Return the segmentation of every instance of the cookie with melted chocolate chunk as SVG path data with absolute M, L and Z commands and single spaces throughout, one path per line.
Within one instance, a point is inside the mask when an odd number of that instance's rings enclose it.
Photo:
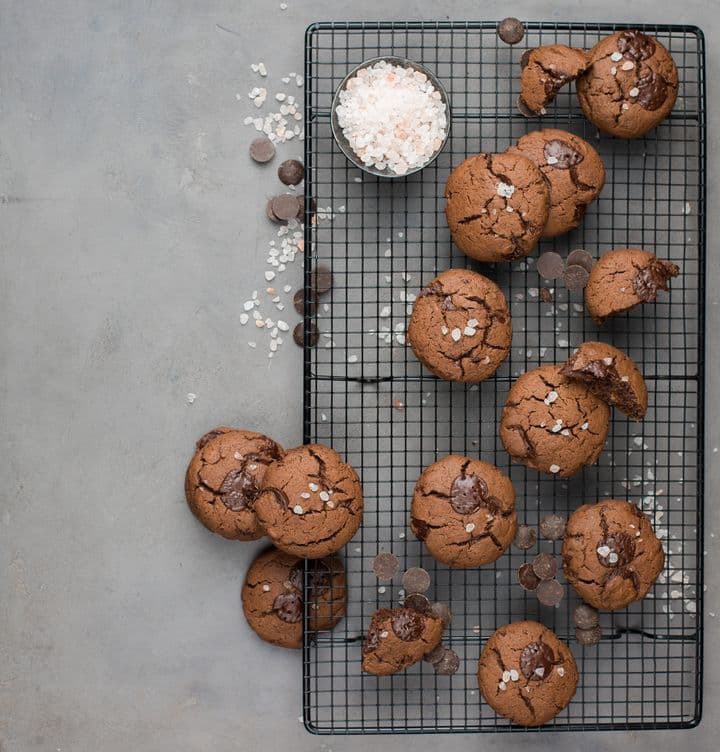
M 568 520 L 562 552 L 565 577 L 585 602 L 596 608 L 615 611 L 644 598 L 656 580 L 664 565 L 664 550 L 646 515 L 635 505 L 623 500 L 604 500 L 595 504 L 584 505 L 575 510 Z
M 645 381 L 635 362 L 625 353 L 611 345 L 601 342 L 584 342 L 566 362 L 560 372 L 569 379 L 581 381 L 587 385 L 588 389 L 605 402 L 616 407 L 629 417 L 640 421 L 647 411 L 648 393 Z
M 607 404 L 592 393 L 583 382 L 571 380 L 564 376 L 560 365 L 546 365 L 527 372 L 519 377 L 510 389 L 501 417 L 500 437 L 505 448 L 514 460 L 545 473 L 566 477 L 578 472 L 582 467 L 596 462 L 604 446 L 609 429 L 610 410 Z
M 575 693 L 578 681 L 577 666 L 568 646 L 546 627 L 534 621 L 522 621 L 511 623 L 497 629 L 485 644 L 478 663 L 478 684 L 483 697 L 496 712 L 514 722 L 524 726 L 539 726 L 551 720 L 569 704 Z
M 483 262 L 511 261 L 524 258 L 532 252 L 541 236 L 547 220 L 549 205 L 549 191 L 547 182 L 537 166 L 523 154 L 506 152 L 502 154 L 479 154 L 468 158 L 458 165 L 449 176 L 445 189 L 446 215 L 453 241 L 466 255 Z
M 597 324 L 602 324 L 609 318 L 626 312 L 638 305 L 655 301 L 660 290 L 668 291 L 668 284 L 670 279 L 679 275 L 681 269 L 674 263 L 658 259 L 655 255 L 648 251 L 635 248 L 618 249 L 605 253 L 591 271 L 585 290 L 585 303 L 589 313 Z
M 442 273 L 421 290 L 414 304 L 407 332 L 407 338 L 417 358 L 438 377 L 453 381 L 475 383 L 486 379 L 494 373 L 507 357 L 511 345 L 512 329 L 510 313 L 506 298 L 498 286 L 489 279 L 473 271 L 462 269 L 452 269 Z
M 243 609 L 247 622 L 260 638 L 272 644 L 295 649 L 302 647 L 303 637 L 304 595 L 304 563 L 302 558 L 271 548 L 259 555 L 252 563 L 247 573 L 241 594 Z M 346 586 L 345 571 L 341 560 L 337 556 L 308 562 L 309 627 L 312 633 L 330 630 L 339 622 L 346 610 Z
M 627 139 L 642 136 L 662 122 L 674 107 L 678 91 L 678 71 L 670 53 L 656 38 L 636 30 L 625 30 L 602 39 L 588 53 L 590 64 L 587 70 L 578 80 L 576 85 L 578 98 L 586 117 L 600 129 L 608 134 Z
M 557 44 L 537 47 L 522 58 L 521 89 L 521 100 L 530 111 L 537 115 L 545 115 L 547 106 L 553 101 L 562 87 L 582 74 L 588 68 L 589 60 L 584 50 Z
M 605 181 L 605 167 L 597 151 L 587 142 L 574 134 L 558 129 L 544 129 L 525 134 L 510 151 L 517 151 L 529 158 L 537 165 L 548 181 L 550 190 L 550 205 L 548 219 L 542 234 L 543 238 L 550 238 L 572 230 L 580 224 L 588 205 L 598 198 Z
M 195 453 L 188 466 L 185 481 L 185 492 L 188 505 L 197 518 L 210 530 L 228 539 L 243 540 L 254 540 L 264 536 L 264 531 L 255 514 L 254 505 L 259 492 L 259 488 L 268 466 L 283 457 L 285 451 L 276 441 L 262 434 L 251 431 L 221 426 L 206 433 L 197 441 Z
M 448 455 L 426 468 L 418 479 L 413 495 L 410 526 L 413 532 L 424 544 L 433 557 L 451 567 L 472 568 L 495 561 L 511 545 L 516 533 L 515 490 L 509 478 L 492 464 L 459 455 Z
M 364 672 L 380 676 L 387 676 L 398 672 L 422 660 L 424 656 L 434 650 L 440 643 L 443 631 L 443 623 L 441 618 L 431 612 L 422 613 L 410 608 L 399 608 L 389 609 L 381 608 L 373 614 L 362 649 L 362 668 Z
M 271 541 L 280 549 L 304 558 L 322 558 L 338 550 L 352 538 L 360 524 L 363 512 L 363 496 L 359 478 L 355 470 L 331 448 L 321 444 L 308 444 L 289 450 L 284 458 L 273 464 L 265 473 L 255 505 L 256 514 Z

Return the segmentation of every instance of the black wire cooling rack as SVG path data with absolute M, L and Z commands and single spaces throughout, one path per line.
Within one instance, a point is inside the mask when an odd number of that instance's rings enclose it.
M 516 110 L 520 56 L 525 49 L 555 42 L 588 49 L 601 37 L 623 27 L 610 24 L 528 23 L 521 45 L 504 46 L 490 22 L 314 23 L 306 33 L 306 196 L 317 201 L 319 222 L 305 222 L 305 283 L 310 288 L 312 268 L 318 263 L 331 265 L 336 282 L 314 315 L 307 309 L 306 324 L 315 323 L 321 331 L 318 347 L 304 349 L 304 439 L 332 444 L 361 473 L 365 493 L 365 522 L 344 553 L 349 585 L 347 616 L 334 631 L 305 641 L 303 703 L 305 727 L 316 733 L 368 733 L 500 731 L 516 728 L 493 712 L 477 692 L 476 669 L 481 647 L 495 628 L 512 620 L 537 619 L 570 643 L 582 676 L 574 701 L 545 729 L 560 730 L 683 728 L 699 722 L 702 696 L 702 560 L 705 189 L 704 45 L 701 30 L 686 26 L 639 26 L 668 47 L 679 67 L 680 95 L 669 119 L 644 138 L 626 141 L 603 137 L 583 117 L 572 89 L 564 88 L 543 119 L 525 119 Z M 680 264 L 682 276 L 672 281 L 670 295 L 597 328 L 582 308 L 582 296 L 555 286 L 553 304 L 541 303 L 533 257 L 519 264 L 476 267 L 503 287 L 511 306 L 515 331 L 511 355 L 495 377 L 475 387 L 437 380 L 417 362 L 403 337 L 413 295 L 439 271 L 472 263 L 452 246 L 444 215 L 443 187 L 451 168 L 472 152 L 501 152 L 523 134 L 539 127 L 561 127 L 595 144 L 607 167 L 607 186 L 576 232 L 542 243 L 534 256 L 552 247 L 563 254 L 578 246 L 598 255 L 614 247 L 641 246 Z M 571 613 L 578 600 L 568 585 L 560 608 L 546 608 L 516 584 L 517 567 L 541 550 L 560 552 L 560 544 L 543 541 L 526 553 L 513 547 L 494 564 L 477 570 L 451 570 L 435 562 L 408 529 L 411 490 L 423 468 L 449 452 L 480 456 L 509 472 L 517 490 L 518 521 L 533 525 L 550 510 L 566 514 L 582 503 L 608 496 L 631 499 L 649 513 L 668 553 L 666 567 L 650 597 L 624 611 L 602 615 L 603 640 L 599 646 L 584 649 L 575 641 Z M 498 438 L 499 413 L 513 379 L 539 364 L 561 362 L 583 339 L 604 339 L 627 351 L 639 364 L 649 384 L 650 404 L 646 420 L 636 425 L 615 412 L 610 437 L 598 464 L 569 479 L 552 478 L 511 463 Z M 364 175 L 344 158 L 331 136 L 330 109 L 333 91 L 350 69 L 368 58 L 394 54 L 423 63 L 436 73 L 451 97 L 452 127 L 447 147 L 435 163 L 410 178 L 388 181 Z M 361 639 L 375 608 L 399 604 L 401 580 L 382 586 L 372 574 L 372 560 L 379 551 L 393 551 L 403 567 L 424 566 L 432 576 L 431 598 L 449 603 L 455 618 L 444 639 L 461 657 L 460 669 L 453 677 L 437 676 L 425 662 L 392 677 L 379 678 L 361 673 Z

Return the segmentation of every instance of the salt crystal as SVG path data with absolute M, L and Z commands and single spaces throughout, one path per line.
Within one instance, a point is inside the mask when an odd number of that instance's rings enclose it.
M 319 497 L 323 502 L 329 501 L 330 497 L 327 491 L 322 491 L 319 493 Z
M 596 550 L 598 555 L 604 558 L 607 558 L 611 552 L 611 549 L 606 545 L 600 545 Z
M 502 681 L 504 682 L 508 682 L 511 680 L 511 676 L 509 670 L 504 670 L 502 676 Z
M 639 89 L 636 87 L 632 87 L 628 93 L 629 96 L 634 98 L 638 96 L 639 94 Z
M 515 682 L 519 680 L 519 674 L 517 670 L 513 669 L 511 669 L 509 673 L 510 673 L 510 679 Z
M 626 60 L 621 67 L 622 71 L 627 71 L 632 70 L 635 66 L 632 60 Z
M 463 331 L 464 336 L 474 336 L 476 333 L 476 329 L 470 326 L 466 326 Z
M 358 356 L 353 354 L 348 357 L 348 363 L 356 363 L 358 360 Z
M 460 340 L 462 336 L 461 330 L 458 328 L 454 328 L 451 332 L 451 338 L 456 342 Z
M 194 402 L 197 397 L 197 395 L 193 393 L 188 393 L 186 397 L 188 403 L 190 404 L 194 403 Z
M 273 271 L 267 270 L 269 271 L 265 271 L 264 276 L 267 281 L 271 281 L 275 277 L 275 273 Z
M 544 401 L 545 404 L 549 406 L 557 400 L 559 396 L 557 392 L 553 390 L 554 391 L 550 391 Z
M 248 321 L 249 317 L 247 313 L 241 313 L 240 316 L 240 321 L 241 325 L 245 325 Z
M 441 326 L 441 332 L 444 336 L 448 334 L 449 330 L 448 327 L 444 326 Z
M 295 505 L 293 509 L 293 512 L 298 515 L 304 514 L 303 513 L 303 507 L 299 505 Z
M 316 484 L 312 482 L 310 482 L 308 487 L 309 487 L 312 492 L 316 492 L 319 490 L 319 486 Z
M 552 464 L 551 466 L 550 464 L 549 471 L 554 474 L 555 474 L 559 472 L 561 468 L 556 464 Z
M 465 527 L 466 532 L 471 533 L 475 528 L 475 524 L 471 522 L 466 524 Z
M 243 306 L 245 311 L 248 311 L 252 310 L 255 304 L 253 301 L 246 301 Z
M 467 325 L 467 326 L 472 327 L 474 328 L 478 326 L 478 322 L 479 323 L 477 319 L 472 318 L 468 320 Z
M 505 198 L 511 198 L 515 191 L 515 185 L 505 183 L 501 181 L 497 185 L 496 190 L 498 195 Z
M 267 70 L 265 65 L 263 62 L 259 62 L 261 63 L 258 63 L 258 68 L 257 72 L 263 77 L 267 76 Z
M 613 62 L 619 62 L 622 58 L 622 54 L 618 51 L 616 51 L 612 53 L 610 57 Z

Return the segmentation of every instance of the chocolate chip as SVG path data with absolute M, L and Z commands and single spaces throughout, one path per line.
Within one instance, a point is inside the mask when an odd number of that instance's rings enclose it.
M 566 170 L 578 164 L 584 159 L 583 155 L 573 147 L 571 143 L 561 139 L 554 139 L 545 143 L 544 150 L 544 155 L 546 163 L 557 169 L 561 169 Z
M 298 289 L 293 296 L 293 304 L 295 309 L 300 315 L 304 315 L 305 311 L 304 307 L 305 303 L 305 291 L 302 289 Z M 312 292 L 310 293 L 309 308 L 309 314 L 312 315 L 316 312 L 318 303 L 317 296 Z
M 419 613 L 427 613 L 432 609 L 428 598 L 424 595 L 420 593 L 411 593 L 405 597 L 403 605 L 407 608 L 410 608 Z
M 549 675 L 555 662 L 555 656 L 550 646 L 543 642 L 530 642 L 522 651 L 520 657 L 520 669 L 527 680 L 545 680 Z
M 575 249 L 569 253 L 566 262 L 567 265 L 578 265 L 583 267 L 589 272 L 591 272 L 596 263 L 595 259 L 590 253 L 583 249 Z
M 488 497 L 488 486 L 484 479 L 474 474 L 467 475 L 463 473 L 455 478 L 451 486 L 450 503 L 456 513 L 463 515 L 468 515 L 473 513 L 483 506 L 489 508 L 492 512 L 497 511 L 497 507 Z
M 283 221 L 278 218 L 273 212 L 272 205 L 273 199 L 269 199 L 266 206 L 266 216 L 273 222 L 277 224 L 283 224 Z
M 644 60 L 650 58 L 654 54 L 656 46 L 654 40 L 644 33 L 637 30 L 629 30 L 623 32 L 618 39 L 617 44 L 618 50 L 627 58 L 631 58 L 635 60 Z
M 667 86 L 664 79 L 648 67 L 644 66 L 640 69 L 637 85 L 639 92 L 637 99 L 638 104 L 645 109 L 649 111 L 654 111 L 660 108 L 664 103 L 667 97 Z
M 548 581 L 553 579 L 557 572 L 557 562 L 554 556 L 548 553 L 544 552 L 537 555 L 532 562 L 532 567 L 534 572 L 540 580 Z
M 382 552 L 377 555 L 373 561 L 373 572 L 379 580 L 391 580 L 398 571 L 400 567 L 398 559 L 392 553 Z
M 416 640 L 422 635 L 423 627 L 423 617 L 411 609 L 404 609 L 394 616 L 391 623 L 393 631 L 397 637 L 404 641 L 411 641 Z
M 541 301 L 545 303 L 552 303 L 554 299 L 552 293 L 549 289 L 545 287 L 541 287 L 539 291 Z
M 433 662 L 436 674 L 443 675 L 452 675 L 456 673 L 460 664 L 459 656 L 451 648 L 445 648 L 443 653 L 439 660 Z
M 242 511 L 252 503 L 258 495 L 259 491 L 254 478 L 243 469 L 231 470 L 226 476 L 219 490 L 221 496 L 221 500 L 228 509 L 235 512 Z
M 616 533 L 606 537 L 597 544 L 596 551 L 598 561 L 604 566 L 610 568 L 617 567 L 621 568 L 627 566 L 635 558 L 636 541 L 635 537 L 625 533 Z
M 526 550 L 534 546 L 537 539 L 537 535 L 535 529 L 525 525 L 519 525 L 514 542 L 514 545 L 521 550 Z
M 531 563 L 524 563 L 519 569 L 517 578 L 521 587 L 527 591 L 535 591 L 537 588 L 540 580 L 534 571 Z
M 512 45 L 519 43 L 523 39 L 525 31 L 522 23 L 519 19 L 512 17 L 508 17 L 499 22 L 497 28 L 497 33 L 500 39 L 507 44 Z
M 553 541 L 561 539 L 565 535 L 566 519 L 564 516 L 553 514 L 549 514 L 542 519 L 539 524 L 539 529 L 542 536 L 547 539 Z
M 567 288 L 572 291 L 578 291 L 582 290 L 586 287 L 589 277 L 589 273 L 584 267 L 577 264 L 573 264 L 566 267 L 563 277 L 563 281 Z
M 302 560 L 293 565 L 286 584 L 300 592 L 303 590 L 304 574 L 304 564 Z
M 599 615 L 597 610 L 590 606 L 584 603 L 582 603 L 575 607 L 573 614 L 573 622 L 578 629 L 587 630 L 593 629 L 599 625 Z
M 317 326 L 312 322 L 308 322 L 308 346 L 312 347 L 316 346 L 319 340 L 319 331 Z M 304 347 L 305 343 L 304 338 L 304 327 L 302 322 L 295 326 L 293 333 L 294 342 L 300 347 Z
M 565 269 L 565 264 L 562 258 L 558 253 L 550 251 L 542 254 L 537 258 L 536 268 L 539 275 L 545 279 L 549 280 L 558 278 L 562 276 Z
M 294 159 L 290 159 L 281 163 L 278 169 L 278 177 L 283 184 L 290 186 L 298 185 L 304 178 L 305 170 L 302 162 Z
M 529 62 L 530 55 L 533 50 L 531 49 L 526 49 L 523 53 L 520 59 L 520 63 L 521 69 L 526 68 Z
M 331 269 L 325 265 L 320 264 L 315 267 L 312 273 L 312 286 L 319 297 L 329 291 L 332 288 L 334 280 Z
M 270 161 L 274 158 L 276 152 L 275 147 L 271 140 L 266 136 L 260 136 L 252 141 L 249 148 L 250 157 L 256 162 L 261 163 L 266 163 Z
M 423 657 L 423 661 L 427 662 L 433 665 L 438 662 L 443 658 L 446 648 L 442 644 L 438 644 L 433 650 L 427 653 Z
M 291 194 L 285 193 L 274 197 L 271 202 L 271 208 L 274 215 L 281 221 L 287 221 L 296 217 L 300 208 L 299 198 Z
M 441 619 L 443 624 L 443 628 L 447 628 L 452 622 L 453 616 L 452 612 L 447 604 L 440 602 L 436 602 L 431 605 L 430 612 Z
M 668 280 L 672 277 L 678 276 L 679 270 L 678 266 L 671 262 L 663 261 L 653 258 L 646 267 L 638 270 L 633 280 L 633 288 L 636 295 L 640 298 L 642 302 L 651 302 L 655 301 L 659 289 L 668 291 Z
M 547 606 L 558 606 L 564 597 L 564 589 L 561 583 L 557 579 L 552 579 L 540 582 L 536 591 L 537 597 L 540 603 Z
M 600 641 L 602 637 L 602 631 L 599 625 L 588 629 L 576 628 L 575 632 L 576 638 L 580 644 L 587 647 L 597 645 Z
M 298 593 L 291 592 L 281 594 L 276 597 L 273 603 L 273 610 L 280 619 L 287 623 L 297 623 L 302 619 L 303 603 L 302 598 Z
M 522 98 L 523 97 L 519 96 L 516 103 L 517 108 L 521 115 L 527 118 L 532 118 L 536 117 L 536 113 L 531 110 Z
M 424 593 L 429 589 L 431 582 L 430 577 L 427 571 L 418 567 L 411 567 L 404 573 L 402 581 L 403 586 L 408 593 Z

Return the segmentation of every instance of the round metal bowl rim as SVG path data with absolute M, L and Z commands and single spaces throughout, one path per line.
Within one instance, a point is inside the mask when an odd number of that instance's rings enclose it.
M 392 179 L 405 178 L 422 170 L 434 162 L 445 147 L 450 134 L 451 124 L 451 110 L 449 97 L 445 88 L 436 75 L 423 64 L 397 56 L 391 55 L 371 58 L 360 63 L 347 74 L 335 90 L 332 101 L 330 113 L 330 122 L 332 134 L 336 143 L 348 160 L 361 170 L 377 177 Z M 338 134 L 339 125 L 336 126 L 336 107 L 338 103 L 340 92 L 344 90 L 347 83 L 360 70 L 381 61 L 384 61 L 419 70 L 427 75 L 432 84 L 439 92 L 446 109 L 447 124 L 445 137 L 436 151 L 427 162 L 403 174 L 388 173 L 383 171 L 378 171 L 371 167 L 364 165 L 351 150 L 349 146 L 344 144 L 347 140 L 342 133 Z

